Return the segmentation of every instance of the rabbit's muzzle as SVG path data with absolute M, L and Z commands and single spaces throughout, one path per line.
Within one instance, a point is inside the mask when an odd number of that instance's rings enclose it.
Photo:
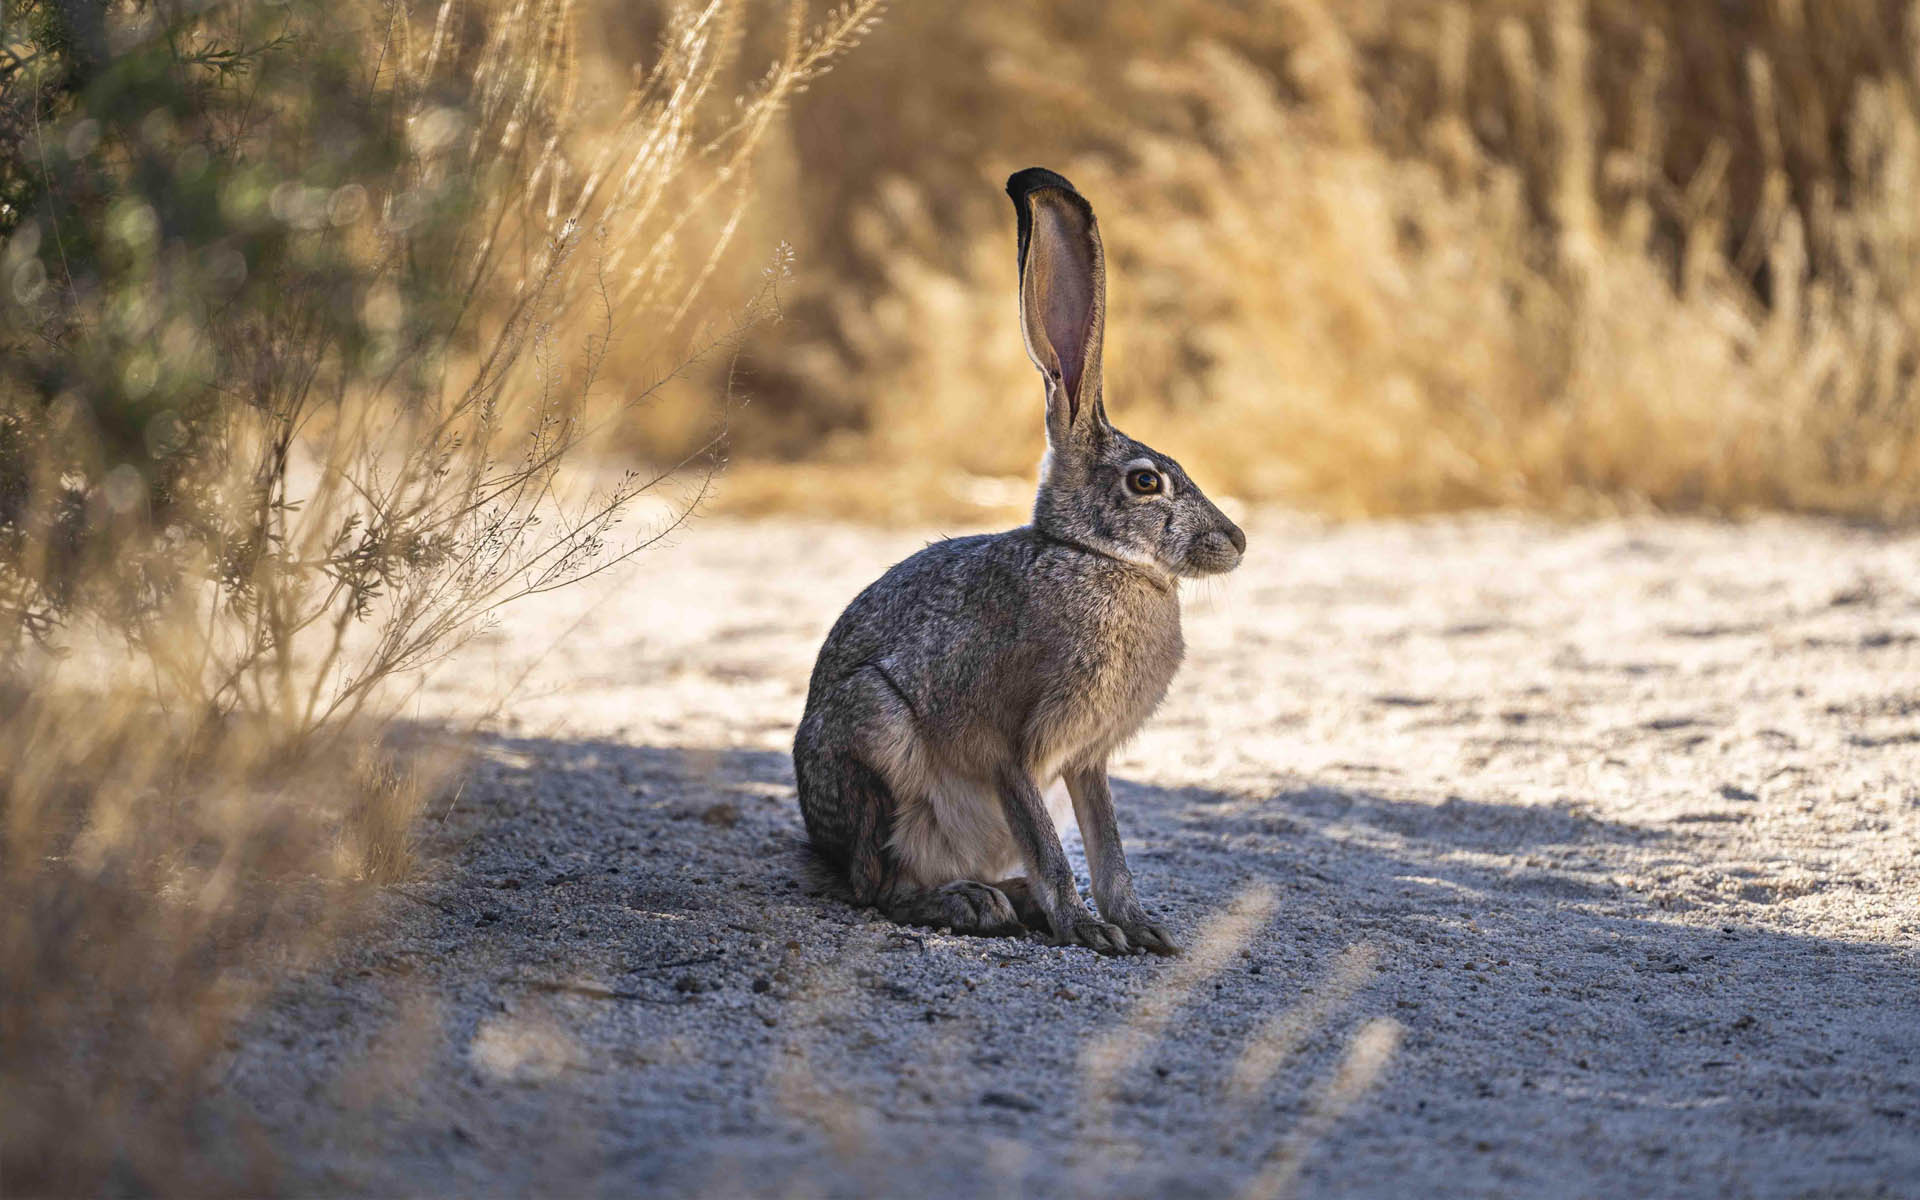
M 1202 533 L 1191 542 L 1187 553 L 1184 573 L 1195 575 L 1208 575 L 1228 572 L 1238 566 L 1244 553 L 1246 542 L 1244 533 L 1235 525 L 1228 523 L 1223 527 Z

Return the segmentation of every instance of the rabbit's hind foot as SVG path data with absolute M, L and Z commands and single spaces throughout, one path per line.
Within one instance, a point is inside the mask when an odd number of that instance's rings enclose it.
M 931 888 L 924 888 L 909 884 L 898 884 L 883 898 L 881 908 L 892 920 L 909 925 L 950 929 L 953 933 L 980 936 L 1013 936 L 1021 934 L 1025 928 L 1008 897 L 995 887 L 971 880 L 958 880 Z

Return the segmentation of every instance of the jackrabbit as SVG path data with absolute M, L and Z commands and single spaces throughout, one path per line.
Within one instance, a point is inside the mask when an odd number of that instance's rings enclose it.
M 1028 927 L 1106 953 L 1179 950 L 1137 901 L 1116 822 L 1106 761 L 1159 704 L 1184 654 L 1176 579 L 1230 571 L 1241 559 L 1246 539 L 1170 458 L 1116 431 L 1106 417 L 1100 387 L 1106 264 L 1092 208 L 1064 177 L 1033 167 L 1007 181 L 1017 218 L 1020 310 L 1026 349 L 1045 380 L 1047 448 L 1030 525 L 1007 532 L 939 541 L 895 566 L 857 597 L 834 625 L 819 654 L 793 749 L 799 800 L 812 849 L 851 884 L 856 903 L 877 906 L 896 921 L 982 935 L 1015 934 Z M 1101 919 L 1088 912 L 1062 849 L 1044 791 L 1062 778 L 1082 833 Z

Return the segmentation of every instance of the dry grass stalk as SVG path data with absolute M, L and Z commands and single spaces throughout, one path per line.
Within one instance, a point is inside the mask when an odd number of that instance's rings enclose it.
M 1920 164 L 1913 5 L 1872 1 L 1709 8 L 1687 0 L 1420 0 L 1387 6 L 1351 0 L 1289 0 L 1247 17 L 1235 5 L 1194 0 L 1148 14 L 1086 5 L 1064 12 L 917 9 L 897 14 L 874 49 L 796 131 L 798 157 L 861 185 L 821 189 L 778 343 L 753 356 L 755 406 L 738 431 L 735 453 L 801 470 L 757 469 L 736 496 L 748 510 L 792 505 L 890 517 L 1007 517 L 1019 504 L 980 507 L 968 479 L 1031 476 L 1039 411 L 1008 311 L 1012 263 L 999 177 L 1037 160 L 1064 170 L 1098 206 L 1113 263 L 1107 383 L 1117 421 L 1174 448 L 1214 489 L 1349 515 L 1512 504 L 1579 514 L 1650 508 L 1734 513 L 1777 508 L 1896 520 L 1920 513 L 1920 409 L 1911 181 Z
M 608 380 L 608 349 L 625 333 L 645 343 L 665 376 L 737 347 L 739 323 L 703 334 L 684 327 L 740 223 L 758 151 L 792 98 L 862 34 L 878 5 L 853 3 L 811 27 L 793 5 L 779 56 L 743 93 L 729 88 L 745 6 L 726 0 L 673 8 L 660 46 L 611 119 L 585 126 L 573 0 L 446 1 L 424 13 L 397 2 L 354 9 L 357 24 L 296 4 L 287 45 L 311 55 L 328 34 L 353 37 L 346 75 L 308 74 L 274 42 L 250 60 L 263 96 L 181 133 L 190 151 L 234 173 L 222 206 L 269 230 L 279 276 L 250 302 L 189 311 L 191 264 L 163 239 L 177 187 L 119 201 L 108 219 L 127 251 L 91 276 L 50 222 L 66 203 L 50 170 L 48 220 L 11 212 L 4 264 L 13 287 L 7 333 L 77 379 L 94 360 L 140 389 L 72 387 L 49 400 L 26 373 L 0 378 L 0 447 L 24 466 L 0 503 L 0 1026 L 0 1179 L 27 1191 L 123 1186 L 258 1188 L 268 1166 L 179 1137 L 236 1014 L 335 930 L 357 887 L 405 874 L 419 805 L 441 776 L 392 733 L 411 683 L 513 600 L 576 582 L 642 550 L 687 516 L 713 478 L 715 433 L 663 464 L 582 488 L 575 477 L 609 421 L 648 398 L 657 384 Z M 181 79 L 247 33 L 260 8 L 178 16 Z M 91 121 L 113 149 L 114 116 L 77 109 L 45 137 L 80 170 L 114 181 L 119 160 L 71 132 Z M 307 166 L 273 177 L 302 138 L 372 149 L 322 187 Z M 100 434 L 127 396 L 146 405 L 146 466 Z M 160 330 L 161 358 L 129 368 L 115 331 L 128 320 Z M 624 529 L 638 498 L 669 488 L 664 528 Z M 164 143 L 183 127 L 148 116 L 133 135 Z

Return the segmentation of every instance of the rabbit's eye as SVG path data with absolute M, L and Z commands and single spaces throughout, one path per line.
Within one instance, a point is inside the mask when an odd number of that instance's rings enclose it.
M 1158 472 L 1148 469 L 1137 469 L 1127 475 L 1127 483 L 1131 491 L 1140 496 L 1159 494 L 1163 488 L 1163 480 Z

